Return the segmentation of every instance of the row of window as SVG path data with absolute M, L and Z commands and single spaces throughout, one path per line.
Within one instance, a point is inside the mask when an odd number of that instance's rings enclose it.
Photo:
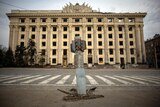
M 57 38 L 57 34 L 52 34 L 52 38 L 55 39 Z M 63 39 L 67 39 L 68 35 L 67 34 L 63 34 Z M 108 38 L 112 39 L 113 37 L 112 33 L 110 34 L 108 34 Z M 46 39 L 46 34 L 42 34 L 42 39 Z M 98 38 L 101 39 L 103 37 L 102 34 L 98 34 Z M 92 34 L 87 34 L 88 39 L 89 38 L 92 38 Z M 32 34 L 31 37 L 31 39 L 35 39 L 35 34 Z M 25 37 L 25 35 L 23 34 L 21 34 L 21 39 L 24 39 Z M 123 38 L 123 34 L 119 34 L 119 38 Z M 129 38 L 133 38 L 133 34 L 129 34 Z M 81 36 L 79 34 L 75 34 L 75 36 Z
M 73 22 L 81 22 L 82 20 L 82 18 L 73 18 L 73 20 L 72 18 Z M 47 22 L 47 18 L 42 18 L 39 20 L 43 23 Z M 69 18 L 62 18 L 62 22 L 69 22 Z M 26 19 L 24 18 L 20 18 L 19 21 L 20 19 L 20 23 L 25 23 Z M 37 19 L 35 18 L 31 18 L 30 21 L 31 23 L 35 23 Z M 133 18 L 128 18 L 128 22 L 135 22 L 135 19 Z M 102 18 L 97 18 L 97 22 L 103 22 L 104 19 Z M 52 22 L 58 22 L 58 18 L 52 18 L 52 20 L 51 18 Z M 93 18 L 87 18 L 86 21 L 89 22 L 93 22 Z M 118 18 L 118 20 L 116 21 L 120 22 L 124 22 L 124 18 Z M 113 22 L 114 20 L 114 18 L 108 18 L 107 21 L 109 22 Z
M 42 26 L 41 32 L 42 31 L 44 32 L 47 31 L 47 27 L 46 26 Z M 103 27 L 102 26 L 98 26 L 97 29 L 97 31 L 102 31 Z M 31 31 L 34 32 L 36 31 L 36 27 L 34 25 L 32 28 L 31 26 Z M 68 31 L 68 27 L 66 26 L 64 26 L 63 29 L 63 31 Z M 92 27 L 90 26 L 88 26 L 87 29 L 87 31 L 92 31 Z M 113 27 L 111 26 L 109 26 L 108 29 L 108 31 L 113 31 Z M 123 31 L 123 27 L 121 26 L 119 26 L 118 29 L 118 31 Z M 76 26 L 75 29 L 75 31 L 80 31 L 80 27 Z M 24 32 L 25 31 L 25 27 L 22 26 L 21 28 L 21 32 Z M 131 25 L 128 29 L 129 31 L 133 31 L 133 27 Z M 52 31 L 57 31 L 57 27 L 52 27 Z

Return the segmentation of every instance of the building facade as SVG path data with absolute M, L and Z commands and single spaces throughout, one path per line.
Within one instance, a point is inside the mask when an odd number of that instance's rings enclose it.
M 160 34 L 155 34 L 153 38 L 151 39 L 147 39 L 149 40 L 145 41 L 146 53 L 146 57 L 147 63 L 149 66 L 150 67 L 156 68 L 160 68 Z
M 101 12 L 94 10 L 89 6 L 85 4 L 80 5 L 79 3 L 73 4 L 69 3 L 61 10 L 12 10 L 11 13 L 6 13 L 10 21 L 10 26 L 9 45 L 14 52 L 17 45 L 21 45 L 26 46 L 29 38 L 33 39 L 35 41 L 37 50 L 38 51 L 37 56 L 42 53 L 45 57 L 45 64 L 56 65 L 64 65 L 62 66 L 74 65 L 74 53 L 71 52 L 70 45 L 75 36 L 80 36 L 82 40 L 85 40 L 87 49 L 84 52 L 84 64 L 100 65 L 111 64 L 109 65 L 130 64 L 138 64 L 145 63 L 146 59 L 144 39 L 143 28 L 144 24 L 143 23 L 143 19 L 146 15 L 146 13 L 121 13 Z M 38 60 L 35 61 L 38 63 Z

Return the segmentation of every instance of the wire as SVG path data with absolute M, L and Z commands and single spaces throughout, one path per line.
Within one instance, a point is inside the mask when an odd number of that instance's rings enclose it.
M 0 1 L 0 3 L 11 6 L 21 9 L 23 9 L 27 10 L 27 9 L 14 5 L 4 2 Z

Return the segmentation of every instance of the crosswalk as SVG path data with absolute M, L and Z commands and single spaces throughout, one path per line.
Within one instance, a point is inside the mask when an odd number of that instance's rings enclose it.
M 75 86 L 76 84 L 76 76 L 67 74 L 69 75 L 63 74 L 65 75 L 0 75 L 0 85 L 46 85 L 63 86 Z M 86 75 L 86 82 L 87 86 L 160 86 L 160 76 L 137 76 L 119 75 Z

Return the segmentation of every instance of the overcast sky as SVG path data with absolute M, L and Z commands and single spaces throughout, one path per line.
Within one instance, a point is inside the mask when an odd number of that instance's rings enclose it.
M 160 34 L 160 0 L 80 0 L 82 1 L 78 0 L 0 0 L 0 45 L 4 45 L 4 46 L 8 47 L 9 37 L 9 21 L 6 15 L 6 13 L 8 13 L 12 10 L 16 9 L 35 10 L 61 10 L 65 4 L 70 2 L 73 4 L 77 3 L 81 4 L 85 2 L 87 4 L 92 7 L 93 10 L 98 10 L 99 8 L 101 12 L 147 12 L 147 15 L 144 20 L 144 36 L 145 40 L 154 36 L 154 34 Z

